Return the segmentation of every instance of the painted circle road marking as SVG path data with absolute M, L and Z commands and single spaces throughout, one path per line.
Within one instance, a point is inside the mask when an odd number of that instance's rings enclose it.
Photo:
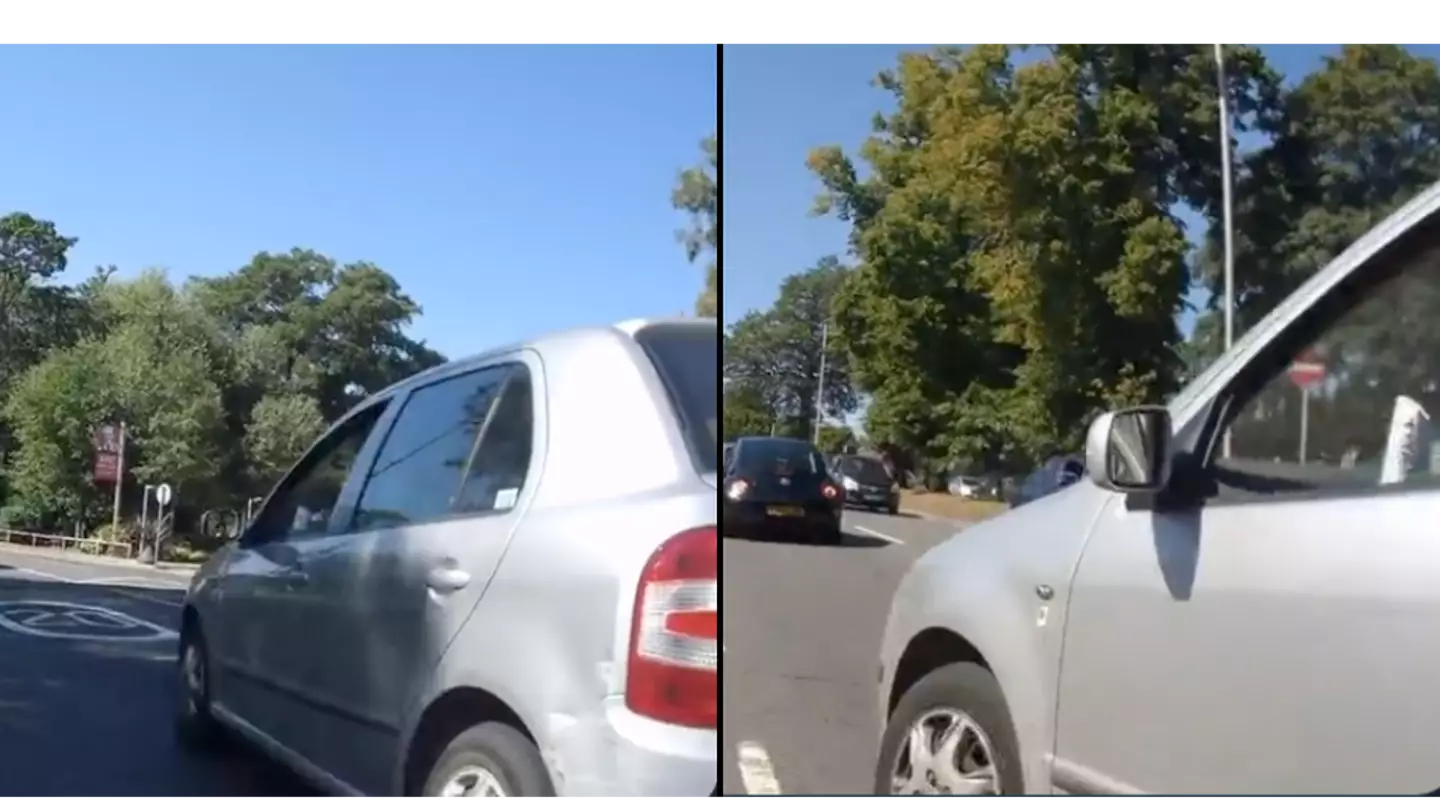
M 105 607 L 67 602 L 25 600 L 0 602 L 0 627 L 12 633 L 25 636 L 50 639 L 96 641 L 174 641 L 179 635 L 169 628 Z

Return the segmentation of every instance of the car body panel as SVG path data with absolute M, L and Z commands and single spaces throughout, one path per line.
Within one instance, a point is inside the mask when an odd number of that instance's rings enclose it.
M 646 326 L 633 322 L 620 327 L 567 331 L 429 370 L 372 398 L 389 404 L 353 467 L 367 472 L 410 391 L 498 363 L 522 361 L 530 371 L 534 411 L 531 466 L 515 507 L 503 513 L 461 515 L 395 528 L 352 530 L 294 542 L 294 552 L 236 542 L 198 570 L 187 597 L 223 667 L 253 676 L 219 675 L 214 684 L 217 715 L 330 792 L 397 793 L 405 787 L 403 763 L 423 713 L 433 700 L 455 689 L 481 689 L 506 703 L 537 741 L 559 795 L 707 795 L 714 791 L 717 732 L 658 723 L 627 711 L 623 698 L 632 610 L 641 568 L 660 544 L 681 531 L 716 523 L 716 472 L 699 468 L 659 373 L 632 336 Z M 445 559 L 464 567 L 473 579 L 456 597 L 425 590 L 424 574 Z M 353 470 L 329 519 L 338 526 L 352 519 L 366 476 Z M 298 553 L 307 578 L 297 592 L 265 591 L 253 582 L 282 581 Z M 240 602 L 291 626 L 266 640 L 261 626 L 234 610 Z M 712 328 L 714 321 L 676 320 L 663 324 Z M 595 476 L 593 458 L 610 458 L 607 474 Z M 340 421 L 366 411 L 363 403 Z
M 1440 702 L 1423 696 L 1440 674 L 1440 657 L 1425 640 L 1440 618 L 1440 562 L 1429 529 L 1440 491 L 1399 488 L 1349 496 L 1158 508 L 1101 489 L 1088 479 L 975 527 L 922 556 L 897 590 L 881 649 L 880 707 L 889 709 L 897 663 L 909 645 L 937 627 L 964 637 L 981 652 L 1000 684 L 1016 724 L 1026 792 L 1308 793 L 1429 793 L 1437 787 L 1427 756 L 1429 732 L 1440 719 Z M 1177 441 L 1195 435 L 1232 382 L 1326 296 L 1348 294 L 1340 285 L 1422 224 L 1428 228 L 1440 206 L 1440 184 L 1436 184 L 1372 229 L 1266 316 L 1167 404 Z

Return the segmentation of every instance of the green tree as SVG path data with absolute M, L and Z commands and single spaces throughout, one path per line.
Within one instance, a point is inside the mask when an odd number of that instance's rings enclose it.
M 693 263 L 703 256 L 709 256 L 705 269 L 705 282 L 695 306 L 696 316 L 715 317 L 718 313 L 718 273 L 715 255 L 718 249 L 719 221 L 717 176 L 718 172 L 718 140 L 713 134 L 702 141 L 703 161 L 697 165 L 682 172 L 677 185 L 672 192 L 673 207 L 690 214 L 691 225 L 679 234 L 689 260 Z
M 817 448 L 827 454 L 849 453 L 858 451 L 860 443 L 853 430 L 847 425 L 824 424 L 819 428 L 818 435 Z
M 301 393 L 279 393 L 265 396 L 253 409 L 249 426 L 244 439 L 246 454 L 250 461 L 252 478 L 262 488 L 272 485 L 295 463 L 328 426 L 313 398 Z
M 1050 46 L 1043 56 L 1017 69 L 1007 46 L 978 46 L 906 55 L 877 81 L 897 98 L 895 112 L 875 119 L 875 132 L 859 152 L 871 171 L 863 181 L 852 161 L 833 146 L 814 151 L 808 162 L 824 186 L 816 211 L 834 213 L 852 225 L 851 245 L 861 263 L 835 299 L 839 341 L 853 359 L 857 382 L 874 397 L 866 429 L 875 440 L 932 457 L 982 465 L 1018 464 L 1079 443 L 1091 414 L 1105 406 L 1157 398 L 1172 389 L 1181 371 L 1175 320 L 1188 284 L 1187 245 L 1174 211 L 1179 204 L 1215 211 L 1219 193 L 1213 59 L 1203 46 L 1083 46 Z M 1255 49 L 1235 48 L 1229 56 L 1231 96 L 1244 126 L 1273 127 L 1279 80 Z
M 723 441 L 730 442 L 745 436 L 766 435 L 775 427 L 777 416 L 768 406 L 761 393 L 751 387 L 735 384 L 725 385 L 722 407 L 722 429 Z
M 786 433 L 807 437 L 811 436 L 820 384 L 822 346 L 824 358 L 823 410 L 828 417 L 841 418 L 854 410 L 858 400 L 851 380 L 849 358 L 825 334 L 835 295 L 849 272 L 835 257 L 825 257 L 809 270 L 785 278 L 773 308 L 744 316 L 732 328 L 723 343 L 724 378 L 753 392 L 767 412 L 774 414 Z

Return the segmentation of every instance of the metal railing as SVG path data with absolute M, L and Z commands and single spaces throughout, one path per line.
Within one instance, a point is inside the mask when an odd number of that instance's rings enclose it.
M 57 548 L 63 550 L 78 550 L 84 553 L 132 558 L 134 551 L 131 543 L 84 537 L 68 536 L 20 530 L 5 527 L 0 529 L 0 537 L 4 544 L 13 544 L 39 548 Z M 110 549 L 118 549 L 120 553 L 112 553 Z

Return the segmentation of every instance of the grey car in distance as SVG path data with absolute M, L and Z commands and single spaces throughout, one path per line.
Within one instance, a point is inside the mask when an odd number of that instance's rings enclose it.
M 673 319 L 563 332 L 432 369 L 373 396 L 336 423 L 276 486 L 243 537 L 206 562 L 189 587 L 181 629 L 179 729 L 185 740 L 207 742 L 222 728 L 246 739 L 328 792 L 339 794 L 477 796 L 705 796 L 715 793 L 718 732 L 717 325 L 714 319 Z M 594 474 L 596 457 L 608 458 L 604 476 Z
M 1104 415 L 1089 427 L 1083 480 L 975 527 L 923 555 L 896 590 L 880 651 L 878 705 L 885 727 L 876 763 L 875 790 L 880 793 L 1425 794 L 1440 787 L 1434 752 L 1435 728 L 1440 727 L 1440 532 L 1440 444 L 1429 424 L 1440 400 L 1440 187 L 1436 185 L 1400 209 L 1310 278 L 1165 406 L 1131 408 Z

